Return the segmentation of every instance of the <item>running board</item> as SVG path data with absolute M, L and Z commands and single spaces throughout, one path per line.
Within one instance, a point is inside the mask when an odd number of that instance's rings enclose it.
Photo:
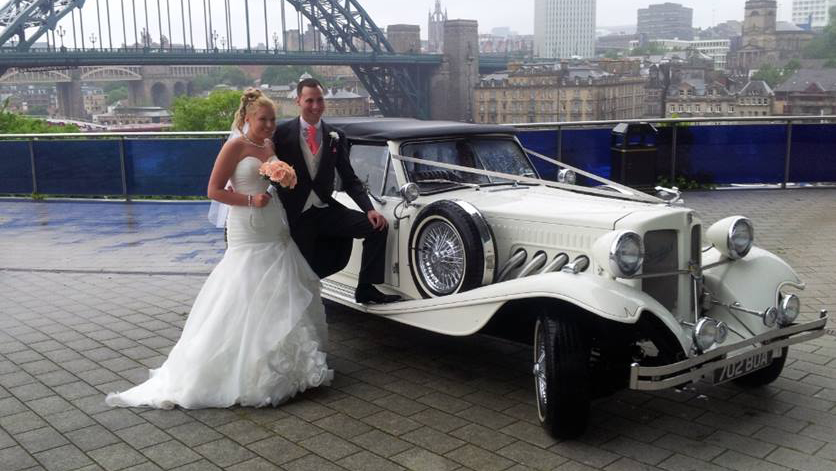
M 354 309 L 364 312 L 368 312 L 366 306 L 355 302 L 355 287 L 328 279 L 321 279 L 321 291 L 322 297 Z
M 386 306 L 391 306 L 396 303 L 385 305 L 378 305 L 374 304 L 368 305 L 360 304 L 355 301 L 355 287 L 353 286 L 329 279 L 321 279 L 321 291 L 322 297 L 355 310 L 367 313 L 382 315 L 389 315 L 393 314 L 391 307 L 383 307 Z

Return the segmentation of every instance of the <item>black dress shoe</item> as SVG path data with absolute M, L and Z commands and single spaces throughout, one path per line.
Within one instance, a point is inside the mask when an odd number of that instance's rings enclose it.
M 397 295 L 391 295 L 383 293 L 370 284 L 357 285 L 358 286 L 355 292 L 355 299 L 357 303 L 364 304 L 382 304 L 396 302 L 402 299 Z

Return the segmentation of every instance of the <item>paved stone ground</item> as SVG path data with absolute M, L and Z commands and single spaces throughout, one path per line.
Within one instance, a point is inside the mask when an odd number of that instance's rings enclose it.
M 330 306 L 330 364 L 337 370 L 333 386 L 307 392 L 281 408 L 175 411 L 108 408 L 103 401 L 105 392 L 123 389 L 147 378 L 147 368 L 159 366 L 178 337 L 193 297 L 223 250 L 222 234 L 206 225 L 206 203 L 35 202 L 0 199 L 0 470 L 44 469 L 177 470 L 386 470 L 391 469 L 446 470 L 602 469 L 610 471 L 653 470 L 830 471 L 836 468 L 836 341 L 832 334 L 793 348 L 783 376 L 769 387 L 748 391 L 732 385 L 712 387 L 705 384 L 653 394 L 625 391 L 594 403 L 591 430 L 579 441 L 555 441 L 537 426 L 527 348 L 483 337 L 448 338 Z M 836 306 L 836 189 L 774 191 L 729 191 L 686 194 L 688 205 L 698 209 L 707 225 L 724 215 L 745 214 L 754 220 L 758 244 L 785 257 L 809 283 L 802 295 L 806 317 L 811 318 L 818 309 Z

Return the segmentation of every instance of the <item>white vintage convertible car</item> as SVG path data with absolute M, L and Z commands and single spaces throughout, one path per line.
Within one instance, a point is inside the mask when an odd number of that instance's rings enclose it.
M 365 181 L 376 208 L 390 220 L 385 291 L 403 296 L 404 302 L 365 306 L 353 302 L 361 249 L 357 242 L 345 268 L 322 281 L 325 298 L 367 313 L 453 337 L 485 333 L 531 344 L 533 380 L 540 423 L 556 437 L 576 437 L 586 429 L 591 399 L 624 388 L 651 390 L 675 387 L 704 379 L 718 384 L 732 379 L 745 386 L 765 385 L 780 376 L 790 345 L 821 336 L 828 316 L 824 310 L 812 322 L 796 323 L 801 306 L 796 293 L 804 285 L 792 268 L 774 254 L 753 246 L 754 225 L 744 216 L 730 216 L 704 229 L 694 211 L 682 206 L 675 189 L 665 198 L 653 197 L 523 149 L 512 127 L 398 119 L 331 120 L 346 134 L 356 174 Z M 542 157 L 560 168 L 555 181 L 541 179 L 532 161 Z M 351 208 L 357 206 L 342 192 L 335 197 Z

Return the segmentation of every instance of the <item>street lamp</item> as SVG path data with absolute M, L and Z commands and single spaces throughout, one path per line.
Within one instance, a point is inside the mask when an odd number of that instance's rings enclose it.
M 92 44 L 92 49 L 95 50 L 95 44 L 97 41 L 97 37 L 95 33 L 91 33 L 89 37 L 89 39 Z
M 277 53 L 278 52 L 279 46 L 279 37 L 278 33 L 274 31 L 272 35 L 272 37 L 274 44 L 274 49 Z
M 213 49 L 217 50 L 217 46 L 216 46 L 219 35 L 218 36 L 217 30 L 214 30 L 211 35 L 212 39 L 212 49 Z
M 226 38 L 223 36 L 221 36 L 220 40 L 222 48 L 223 49 L 225 50 L 226 48 Z
M 57 29 L 57 33 L 59 36 L 61 40 L 61 50 L 64 51 L 65 49 L 63 41 L 63 38 L 66 33 L 66 31 L 63 27 L 62 25 L 59 25 Z

